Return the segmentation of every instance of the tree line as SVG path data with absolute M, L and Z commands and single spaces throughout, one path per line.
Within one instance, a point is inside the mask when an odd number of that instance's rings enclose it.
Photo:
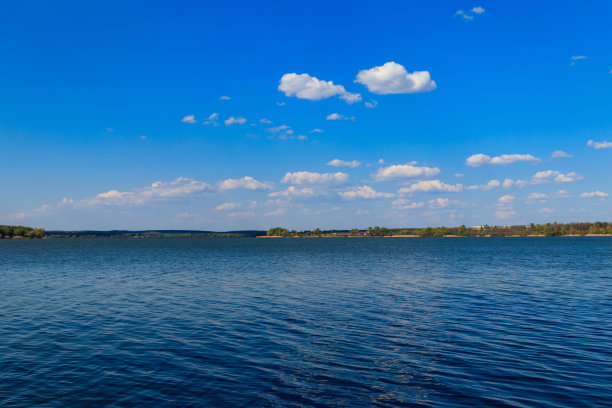
M 311 230 L 297 231 L 279 227 L 272 228 L 266 232 L 266 236 L 293 237 L 360 237 L 410 236 L 429 237 L 442 237 L 447 236 L 470 237 L 538 236 L 545 236 L 549 237 L 562 236 L 607 235 L 612 235 L 612 222 L 574 223 L 563 224 L 554 222 L 555 223 L 503 226 L 487 225 L 472 227 L 462 225 L 455 227 L 447 227 L 443 226 L 420 228 L 389 228 L 377 226 L 368 228 L 364 230 L 355 228 L 348 230 L 322 230 L 318 228 Z
M 45 230 L 41 228 L 35 228 L 20 226 L 0 225 L 0 239 L 17 238 L 41 238 L 45 237 Z

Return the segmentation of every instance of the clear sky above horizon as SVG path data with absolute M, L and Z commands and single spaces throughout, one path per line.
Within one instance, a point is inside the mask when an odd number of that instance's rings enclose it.
M 27 1 L 0 2 L 0 153 L 0 224 L 21 224 L 52 229 L 195 229 L 208 230 L 263 229 L 281 225 L 291 229 L 457 225 L 510 224 L 610 220 L 612 183 L 612 5 L 609 1 L 417 2 L 211 2 Z

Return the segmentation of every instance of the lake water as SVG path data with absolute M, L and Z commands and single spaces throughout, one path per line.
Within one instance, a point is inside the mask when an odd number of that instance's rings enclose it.
M 0 241 L 0 406 L 103 407 L 208 407 L 223 406 L 388 407 L 400 406 L 431 407 L 612 407 L 612 238 L 535 238 L 191 239 L 62 239 Z

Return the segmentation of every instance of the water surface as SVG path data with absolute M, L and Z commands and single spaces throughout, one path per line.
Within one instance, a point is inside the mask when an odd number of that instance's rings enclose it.
M 0 241 L 0 405 L 19 407 L 41 406 L 58 407 L 199 406 L 414 407 L 591 407 L 612 406 L 612 238 L 306 239 L 173 239 L 64 239 Z

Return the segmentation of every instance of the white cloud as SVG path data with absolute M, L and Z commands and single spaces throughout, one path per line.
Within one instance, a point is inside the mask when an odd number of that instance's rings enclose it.
M 584 60 L 588 58 L 587 56 L 582 55 L 578 55 L 576 56 L 571 56 L 570 59 L 574 61 L 579 60 Z
M 229 100 L 232 98 L 228 96 L 222 96 L 218 99 L 223 100 Z
M 356 160 L 350 161 L 346 161 L 338 159 L 334 159 L 328 162 L 327 161 L 327 165 L 337 167 L 346 167 L 355 168 L 361 166 L 361 162 Z
M 461 17 L 465 20 L 473 20 L 476 15 L 480 15 L 484 13 L 485 9 L 481 6 L 477 6 L 472 8 L 472 9 L 468 11 L 464 11 L 463 9 L 458 10 L 455 14 Z
M 532 193 L 527 197 L 527 200 L 538 200 L 540 201 L 545 200 L 548 198 L 547 194 L 541 193 L 534 193 L 536 192 Z
M 564 174 L 558 171 L 552 170 L 545 171 L 541 171 L 534 174 L 530 180 L 517 180 L 505 179 L 503 183 L 503 188 L 508 188 L 514 186 L 521 188 L 530 185 L 536 185 L 553 182 L 558 183 L 576 182 L 584 179 L 581 175 L 575 172 Z
M 493 165 L 506 165 L 521 161 L 526 162 L 530 162 L 535 163 L 540 162 L 540 159 L 528 154 L 506 154 L 495 157 L 491 157 L 487 155 L 483 154 L 474 154 L 466 159 L 466 165 L 473 167 L 479 167 Z
M 348 117 L 344 115 L 336 113 L 333 113 L 326 116 L 326 120 L 353 120 L 355 119 L 354 116 Z
M 263 118 L 258 121 L 261 123 L 266 124 L 270 124 L 274 123 L 272 121 L 265 118 Z
M 186 115 L 181 121 L 185 123 L 189 123 L 192 124 L 196 123 L 196 121 L 194 115 Z
M 238 208 L 242 205 L 238 203 L 227 202 L 229 203 L 224 203 L 217 206 L 216 209 L 216 210 L 220 211 L 224 211 L 231 210 Z
M 234 124 L 239 124 L 241 125 L 246 123 L 246 118 L 242 117 L 237 117 L 231 116 L 231 117 L 225 120 L 224 123 L 227 126 Z
M 596 142 L 592 140 L 590 140 L 587 142 L 587 146 L 592 147 L 595 149 L 603 149 L 612 148 L 612 142 L 603 141 L 601 142 Z
M 574 156 L 561 150 L 556 150 L 551 154 L 551 158 L 555 159 L 558 158 L 571 158 Z
M 515 200 L 515 196 L 511 195 L 504 195 L 500 197 L 499 197 L 497 201 L 500 203 L 506 204 L 510 204 L 511 203 Z
M 251 217 L 255 215 L 253 212 L 249 211 L 245 211 L 243 212 L 231 212 L 227 213 L 228 218 L 229 217 L 236 218 L 246 218 Z
M 306 187 L 299 189 L 294 186 L 291 186 L 285 190 L 271 193 L 267 196 L 272 197 L 293 197 L 291 196 L 300 197 L 312 197 L 321 194 L 314 189 L 309 187 Z
M 584 179 L 580 174 L 573 172 L 568 173 L 564 174 L 558 171 L 548 170 L 537 172 L 533 177 L 531 183 L 534 184 L 539 184 L 552 181 L 557 182 L 573 182 L 578 181 Z
M 394 194 L 388 193 L 377 192 L 369 186 L 365 185 L 348 191 L 337 193 L 344 199 L 350 200 L 358 198 L 367 199 L 385 198 L 389 198 L 394 196 Z
M 203 124 L 207 125 L 211 125 L 218 126 L 220 125 L 216 122 L 219 118 L 219 113 L 212 113 L 208 118 L 207 120 L 203 122 Z
M 453 206 L 459 206 L 463 204 L 459 201 L 455 200 L 451 200 L 447 198 L 435 198 L 437 199 L 429 200 L 428 203 L 430 208 L 434 209 L 447 208 Z
M 111 190 L 91 198 L 87 198 L 74 203 L 78 207 L 83 207 L 101 205 L 142 205 L 151 201 L 184 197 L 214 189 L 207 183 L 184 177 L 180 177 L 170 182 L 163 182 L 159 181 L 154 183 L 150 186 L 125 192 L 121 192 L 117 190 Z
M 287 73 L 283 75 L 278 86 L 278 90 L 284 92 L 287 97 L 295 96 L 300 99 L 305 99 L 314 101 L 328 98 L 333 96 L 337 96 L 350 104 L 361 100 L 361 94 L 347 92 L 344 87 L 340 85 L 336 85 L 331 81 L 323 81 L 306 74 Z
M 423 202 L 411 202 L 410 200 L 404 199 L 399 199 L 395 200 L 391 203 L 392 207 L 399 209 L 412 209 L 421 208 L 425 205 Z
M 420 181 L 416 183 L 412 184 L 408 187 L 399 189 L 398 193 L 403 194 L 408 194 L 418 192 L 460 192 L 464 189 L 462 184 L 452 185 L 444 183 L 439 180 L 428 180 L 426 181 Z
M 314 129 L 309 132 L 312 133 L 323 133 L 324 131 L 324 130 L 317 128 Z
M 486 191 L 491 190 L 495 188 L 500 187 L 501 183 L 497 180 L 490 180 L 490 181 L 483 185 L 473 185 L 466 188 L 469 190 L 482 190 Z
M 287 172 L 281 180 L 282 183 L 289 183 L 299 185 L 303 184 L 332 185 L 338 185 L 346 183 L 348 180 L 348 174 L 340 172 L 332 173 L 319 173 L 313 172 L 302 171 L 298 172 Z
M 595 191 L 593 192 L 589 192 L 581 193 L 580 196 L 582 198 L 591 198 L 595 197 L 602 198 L 608 197 L 608 194 L 600 191 Z
M 240 179 L 228 179 L 223 181 L 219 183 L 219 190 L 233 190 L 237 189 L 256 190 L 271 190 L 275 187 L 272 183 L 268 182 L 260 182 L 249 176 L 246 176 Z
M 374 181 L 386 181 L 407 178 L 413 178 L 434 177 L 440 173 L 440 169 L 436 167 L 429 167 L 423 166 L 421 167 L 410 164 L 405 164 L 401 165 L 393 165 L 379 168 L 372 176 Z
M 355 82 L 360 83 L 366 86 L 370 92 L 383 95 L 390 94 L 400 94 L 424 92 L 431 91 L 436 89 L 436 83 L 432 80 L 428 71 L 416 71 L 412 73 L 408 73 L 404 66 L 391 61 L 381 66 L 377 66 L 370 69 L 359 71 L 356 78 Z
M 372 102 L 365 102 L 365 106 L 368 108 L 375 108 L 378 104 L 378 102 L 374 100 L 370 101 Z
M 555 212 L 555 210 L 551 208 L 547 208 L 545 207 L 536 211 L 536 213 L 545 214 L 551 214 Z
M 454 177 L 459 178 L 464 177 L 464 174 L 460 173 L 456 173 L 455 172 Z

